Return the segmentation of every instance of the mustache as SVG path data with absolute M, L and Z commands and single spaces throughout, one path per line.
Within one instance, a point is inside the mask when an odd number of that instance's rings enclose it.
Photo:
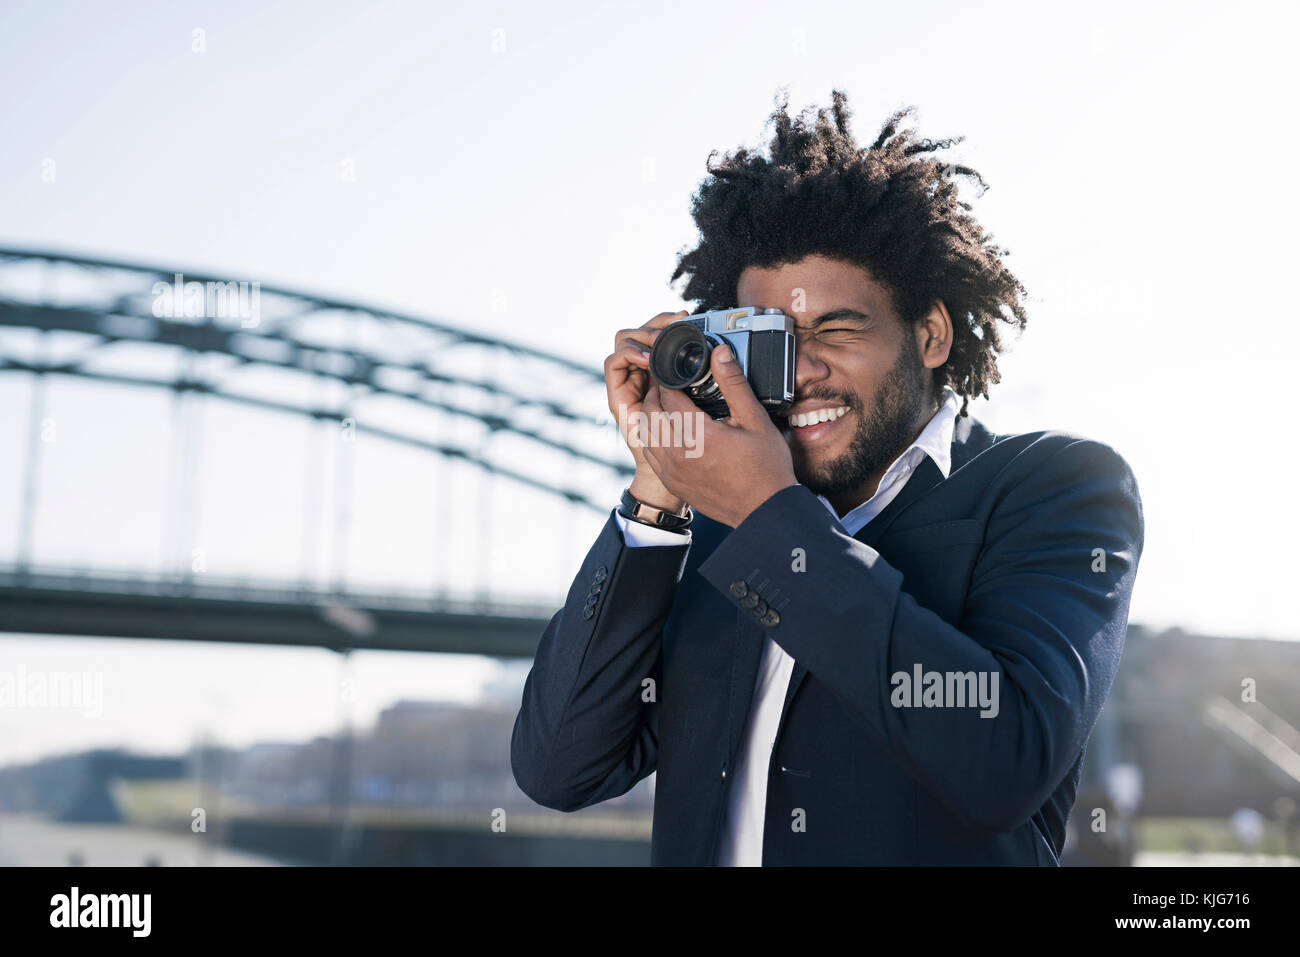
M 828 390 L 813 390 L 798 394 L 794 397 L 794 403 L 809 400 L 835 401 L 848 407 L 852 410 L 856 410 L 860 407 L 855 396 Z

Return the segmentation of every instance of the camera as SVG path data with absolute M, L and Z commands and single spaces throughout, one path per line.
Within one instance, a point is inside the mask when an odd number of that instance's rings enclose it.
M 772 414 L 782 412 L 792 404 L 794 395 L 795 352 L 794 320 L 778 310 L 743 307 L 704 312 L 673 321 L 660 332 L 651 349 L 648 363 L 651 373 L 659 386 L 684 392 L 702 410 L 716 420 L 730 415 L 727 404 L 711 372 L 710 359 L 713 349 L 723 347 L 732 349 L 749 384 L 761 404 Z

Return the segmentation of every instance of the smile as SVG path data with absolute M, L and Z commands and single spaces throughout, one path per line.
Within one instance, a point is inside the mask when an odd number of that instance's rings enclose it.
M 795 428 L 805 428 L 840 418 L 850 410 L 846 405 L 834 408 L 825 408 L 804 413 L 800 413 L 787 418 L 788 424 Z
M 840 406 L 812 410 L 787 416 L 787 426 L 784 434 L 793 445 L 807 448 L 827 442 L 829 436 L 838 435 L 841 430 L 839 423 L 841 419 L 851 411 L 849 406 Z

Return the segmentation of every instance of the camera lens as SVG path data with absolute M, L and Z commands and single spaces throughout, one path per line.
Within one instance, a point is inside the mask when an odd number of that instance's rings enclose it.
M 705 333 L 692 322 L 678 321 L 663 329 L 652 346 L 649 361 L 651 374 L 660 385 L 666 388 L 685 392 L 697 406 L 714 418 L 725 417 L 728 413 L 728 407 L 710 370 L 709 362 L 713 348 L 734 348 L 720 337 Z
M 649 359 L 651 373 L 661 386 L 676 390 L 683 390 L 708 373 L 708 358 L 716 342 L 693 323 L 683 321 L 670 324 L 657 337 L 652 347 Z
M 698 377 L 706 359 L 706 352 L 702 344 L 694 340 L 683 345 L 674 355 L 674 370 L 681 379 L 687 382 L 693 381 Z

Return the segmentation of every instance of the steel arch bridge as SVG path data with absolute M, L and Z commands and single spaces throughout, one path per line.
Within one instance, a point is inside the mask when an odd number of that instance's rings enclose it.
M 146 575 L 43 566 L 32 561 L 40 478 L 46 384 L 64 377 L 120 386 L 170 391 L 176 419 L 197 399 L 337 424 L 344 439 L 361 434 L 467 467 L 482 476 L 479 507 L 486 510 L 490 477 L 539 494 L 556 507 L 607 512 L 614 491 L 631 475 L 630 458 L 611 440 L 601 371 L 561 357 L 431 319 L 245 280 L 44 251 L 0 248 L 0 377 L 26 376 L 31 384 L 23 444 L 2 468 L 21 469 L 16 554 L 0 568 L 0 632 L 214 640 L 530 656 L 553 607 L 482 589 L 475 593 L 351 587 L 341 572 L 325 587 L 305 581 L 223 580 L 181 566 Z M 316 388 L 315 400 L 249 384 L 251 368 Z M 387 418 L 369 412 L 375 402 L 385 403 Z M 349 504 L 336 501 L 345 521 Z

